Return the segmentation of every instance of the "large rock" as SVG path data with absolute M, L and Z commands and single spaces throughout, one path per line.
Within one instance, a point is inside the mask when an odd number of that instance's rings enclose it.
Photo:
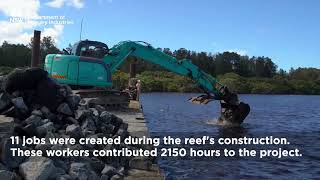
M 107 164 L 106 164 L 104 168 L 101 172 L 101 174 L 106 175 L 110 177 L 111 177 L 117 173 L 116 169 L 112 166 Z
M 56 178 L 56 180 L 73 180 L 71 176 L 67 174 L 63 174 L 65 175 L 58 175 Z
M 93 115 L 98 117 L 100 115 L 98 110 L 94 108 L 89 108 L 89 109 L 92 113 Z
M 69 116 L 69 118 L 68 116 L 65 120 L 68 122 L 66 123 L 75 124 L 79 124 L 79 122 L 74 118 Z
M 99 177 L 86 165 L 88 164 L 82 163 L 72 163 L 70 166 L 69 174 L 73 179 L 82 180 L 99 180 Z
M 113 176 L 109 179 L 112 180 L 123 180 L 123 177 L 117 174 Z
M 114 115 L 106 111 L 103 111 L 100 115 L 100 121 L 107 124 L 111 122 L 112 118 L 114 118 Z
M 3 136 L 4 137 L 8 136 L 12 134 L 14 129 L 14 119 L 10 117 L 5 117 L 7 116 L 0 115 L 0 140 Z
M 60 95 L 66 98 L 68 96 L 72 95 L 72 93 L 73 93 L 71 88 L 67 85 L 60 85 L 59 90 L 59 95 Z
M 103 170 L 104 166 L 104 162 L 103 162 L 99 159 L 96 157 L 92 157 L 89 162 L 91 167 L 96 173 L 101 174 L 99 173 Z
M 102 133 L 107 134 L 113 134 L 114 130 L 115 130 L 115 126 L 114 126 L 110 124 L 105 124 L 107 125 L 103 125 L 99 126 L 100 129 Z
M 129 163 L 129 167 L 135 169 L 146 170 L 150 170 L 152 166 L 152 162 L 148 159 L 144 157 L 135 157 L 131 159 Z
M 78 105 L 81 100 L 81 97 L 78 95 L 69 95 L 66 99 L 67 102 L 70 107 L 74 110 L 76 110 Z
M 0 170 L 0 180 L 20 180 L 21 178 L 15 173 L 10 171 L 4 170 Z
M 19 167 L 19 171 L 25 180 L 44 180 L 49 179 L 53 177 L 57 171 L 56 167 L 54 165 L 52 160 L 48 158 L 44 157 L 30 157 L 26 162 L 22 163 Z
M 31 115 L 34 115 L 40 117 L 44 117 L 43 112 L 42 114 L 41 110 L 33 110 L 31 113 Z
M 21 97 L 16 97 L 18 98 L 14 98 L 13 97 L 12 102 L 17 110 L 18 110 L 23 113 L 28 113 L 29 109 L 25 103 L 23 98 Z
M 0 91 L 0 113 L 8 108 L 9 108 L 10 104 L 11 104 L 11 100 L 7 93 L 3 92 L 1 93 Z
M 45 137 L 47 133 L 52 132 L 56 131 L 55 130 L 54 124 L 52 122 L 48 122 L 36 128 L 37 134 L 39 137 Z
M 14 91 L 21 90 L 28 90 L 35 89 L 40 80 L 48 78 L 47 77 L 47 72 L 43 70 L 40 68 L 31 68 L 27 69 L 16 69 L 9 74 L 6 78 L 6 79 L 3 83 L 3 87 L 6 92 L 13 93 Z
M 90 118 L 88 118 L 83 122 L 81 127 L 83 130 L 84 131 L 88 131 L 95 132 L 97 128 L 96 127 L 95 123 L 93 119 L 89 117 Z
M 86 109 L 79 109 L 75 111 L 75 119 L 80 120 L 78 121 L 82 121 L 86 119 L 86 118 L 91 116 L 91 111 Z
M 56 82 L 49 78 L 45 78 L 47 79 L 44 79 L 37 84 L 36 93 L 36 97 L 34 100 L 34 102 L 40 105 L 48 107 L 52 112 L 54 112 L 63 99 L 61 98 L 59 98 L 58 93 L 59 86 Z
M 41 125 L 41 117 L 34 115 L 29 116 L 27 119 L 26 118 L 23 122 L 23 126 L 24 125 L 32 124 L 36 127 Z
M 75 138 L 79 138 L 83 137 L 83 134 L 81 129 L 79 125 L 73 124 L 66 127 L 66 134 L 69 135 L 71 135 L 69 136 Z
M 13 156 L 12 153 L 11 148 L 19 148 L 23 150 L 24 148 L 19 144 L 12 144 L 11 139 L 7 138 L 6 138 L 2 140 L 1 145 L 1 159 L 2 163 L 4 163 L 6 167 L 10 168 L 10 169 L 19 167 L 19 164 L 23 162 L 25 158 L 26 157 L 20 156 Z
M 40 110 L 44 117 L 50 119 L 51 120 L 55 120 L 56 116 L 56 115 L 51 112 L 50 109 L 45 106 L 42 106 Z
M 71 109 L 67 103 L 62 103 L 62 105 L 61 103 L 57 109 L 57 112 L 70 116 L 74 115 L 73 114 L 72 110 Z

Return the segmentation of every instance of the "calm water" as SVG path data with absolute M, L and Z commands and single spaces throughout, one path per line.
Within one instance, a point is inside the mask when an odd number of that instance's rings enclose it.
M 241 158 L 228 159 L 200 158 L 159 158 L 159 163 L 161 167 L 165 172 L 168 179 L 271 179 L 320 179 L 320 96 L 269 95 L 240 95 L 241 100 L 251 105 L 251 112 L 242 127 L 236 128 L 228 128 L 214 124 L 214 119 L 219 116 L 219 112 L 220 108 L 218 102 L 213 102 L 208 105 L 196 105 L 187 102 L 187 99 L 197 94 L 177 93 L 147 93 L 142 95 L 142 101 L 145 117 L 149 124 L 150 131 L 153 136 L 179 135 L 184 136 L 198 136 L 207 135 L 215 137 L 244 137 L 269 136 L 286 137 L 290 142 L 290 147 L 299 148 L 303 155 L 302 157 L 278 159 L 274 158 L 263 160 L 256 158 L 247 159 Z

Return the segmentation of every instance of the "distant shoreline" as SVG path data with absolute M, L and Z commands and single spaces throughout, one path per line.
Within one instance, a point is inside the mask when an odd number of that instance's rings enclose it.
M 320 95 L 320 69 L 310 68 L 312 69 L 297 69 L 293 75 L 281 75 L 277 74 L 269 78 L 252 76 L 254 77 L 244 77 L 234 73 L 227 73 L 222 75 L 218 75 L 216 78 L 220 83 L 227 86 L 231 90 L 239 94 L 262 95 Z M 196 83 L 189 78 L 177 75 L 171 72 L 163 71 L 144 71 L 139 74 L 136 77 L 142 81 L 142 90 L 144 93 L 153 92 L 165 92 L 188 93 L 201 93 L 198 88 Z M 117 89 L 124 89 L 127 87 L 129 76 L 127 72 L 117 71 L 112 75 L 114 88 Z M 0 68 L 0 74 L 8 74 L 14 68 L 4 67 Z

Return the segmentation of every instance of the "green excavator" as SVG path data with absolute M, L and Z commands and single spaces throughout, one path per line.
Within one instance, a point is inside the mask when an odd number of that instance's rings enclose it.
M 213 100 L 219 100 L 221 105 L 221 115 L 219 119 L 220 122 L 226 122 L 234 124 L 241 124 L 250 112 L 250 106 L 247 104 L 239 101 L 237 94 L 232 92 L 224 85 L 220 83 L 213 77 L 199 68 L 188 59 L 178 60 L 174 57 L 166 54 L 156 49 L 146 42 L 138 41 L 125 41 L 121 42 L 109 49 L 107 45 L 101 42 L 85 40 L 77 43 L 72 47 L 72 51 L 68 52 L 64 50 L 66 54 L 50 54 L 46 56 L 45 63 L 45 69 L 50 75 L 60 83 L 80 87 L 89 87 L 112 88 L 112 75 L 125 60 L 130 56 L 137 57 L 149 62 L 156 64 L 172 72 L 192 79 L 205 94 L 191 98 L 188 101 L 199 104 L 206 104 Z M 89 90 L 81 94 L 86 95 L 93 93 Z M 97 96 L 96 92 L 93 96 Z

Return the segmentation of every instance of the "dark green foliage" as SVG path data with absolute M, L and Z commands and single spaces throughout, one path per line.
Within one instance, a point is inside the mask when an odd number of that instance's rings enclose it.
M 45 59 L 46 55 L 51 54 L 56 54 L 63 53 L 55 46 L 55 42 L 53 38 L 49 36 L 44 36 L 46 37 L 43 37 L 40 43 L 40 63 L 43 64 Z M 31 38 L 31 41 L 28 46 L 32 49 L 32 46 L 33 38 Z
M 226 52 L 214 54 L 203 52 L 198 52 L 187 50 L 183 48 L 172 52 L 169 48 L 158 49 L 167 54 L 174 56 L 178 59 L 190 59 L 194 64 L 198 66 L 204 71 L 216 77 L 217 75 L 219 81 L 235 91 L 239 93 L 276 94 L 320 94 L 320 69 L 312 68 L 306 68 L 290 69 L 289 73 L 281 69 L 277 70 L 277 66 L 270 58 L 262 56 L 254 57 L 242 56 L 234 52 Z M 149 63 L 139 58 L 132 57 L 128 57 L 127 61 L 120 67 L 120 71 L 116 72 L 113 76 L 114 87 L 118 89 L 123 89 L 127 87 L 129 67 L 130 63 L 135 62 L 137 65 L 137 77 L 142 80 L 143 91 L 147 92 L 154 91 L 197 92 L 196 83 L 187 78 L 176 75 L 157 65 Z M 19 44 L 11 44 L 4 42 L 0 49 L 0 74 L 6 74 L 16 67 L 20 67 L 29 66 L 31 57 L 31 43 L 27 46 Z M 43 63 L 46 55 L 49 54 L 62 53 L 54 44 L 52 37 L 44 37 L 41 42 L 40 52 L 41 56 L 41 63 Z M 70 51 L 70 44 L 66 51 Z
M 119 71 L 117 71 L 112 75 L 113 87 L 114 88 L 119 90 L 124 89 L 128 86 L 129 75 L 128 74 L 118 70 Z
M 3 43 L 0 47 L 0 66 L 15 67 L 21 67 L 30 66 L 31 62 L 32 46 L 32 40 L 33 42 L 32 38 L 31 41 L 28 45 L 28 46 L 21 44 L 11 44 L 5 41 Z M 40 48 L 40 63 L 43 64 L 44 62 L 45 56 L 48 54 L 54 54 L 62 52 L 55 46 L 55 44 L 54 40 L 50 37 L 44 37 L 41 41 Z
M 20 44 L 10 44 L 5 41 L 4 41 L 2 45 L 0 47 L 0 66 L 15 67 L 21 67 L 30 65 L 31 55 L 31 50 L 27 46 Z
M 223 84 L 228 86 L 232 90 L 238 93 L 245 94 L 320 94 L 320 84 L 310 80 L 306 80 L 288 79 L 288 77 L 283 77 L 280 73 L 272 77 L 274 78 L 252 77 L 244 77 L 239 75 L 235 73 L 226 73 L 226 74 L 218 76 L 218 80 Z M 164 71 L 144 71 L 136 77 L 142 81 L 142 90 L 145 92 L 199 92 L 195 82 L 185 77 L 180 76 L 170 72 Z M 119 89 L 126 87 L 129 77 L 127 73 L 117 71 L 113 77 L 114 85 Z
M 189 79 L 185 77 L 180 76 L 170 72 L 158 71 L 145 71 L 136 77 L 142 81 L 142 90 L 145 92 L 150 92 L 154 91 L 159 92 L 193 92 L 197 91 L 197 88 L 194 82 L 193 82 Z

